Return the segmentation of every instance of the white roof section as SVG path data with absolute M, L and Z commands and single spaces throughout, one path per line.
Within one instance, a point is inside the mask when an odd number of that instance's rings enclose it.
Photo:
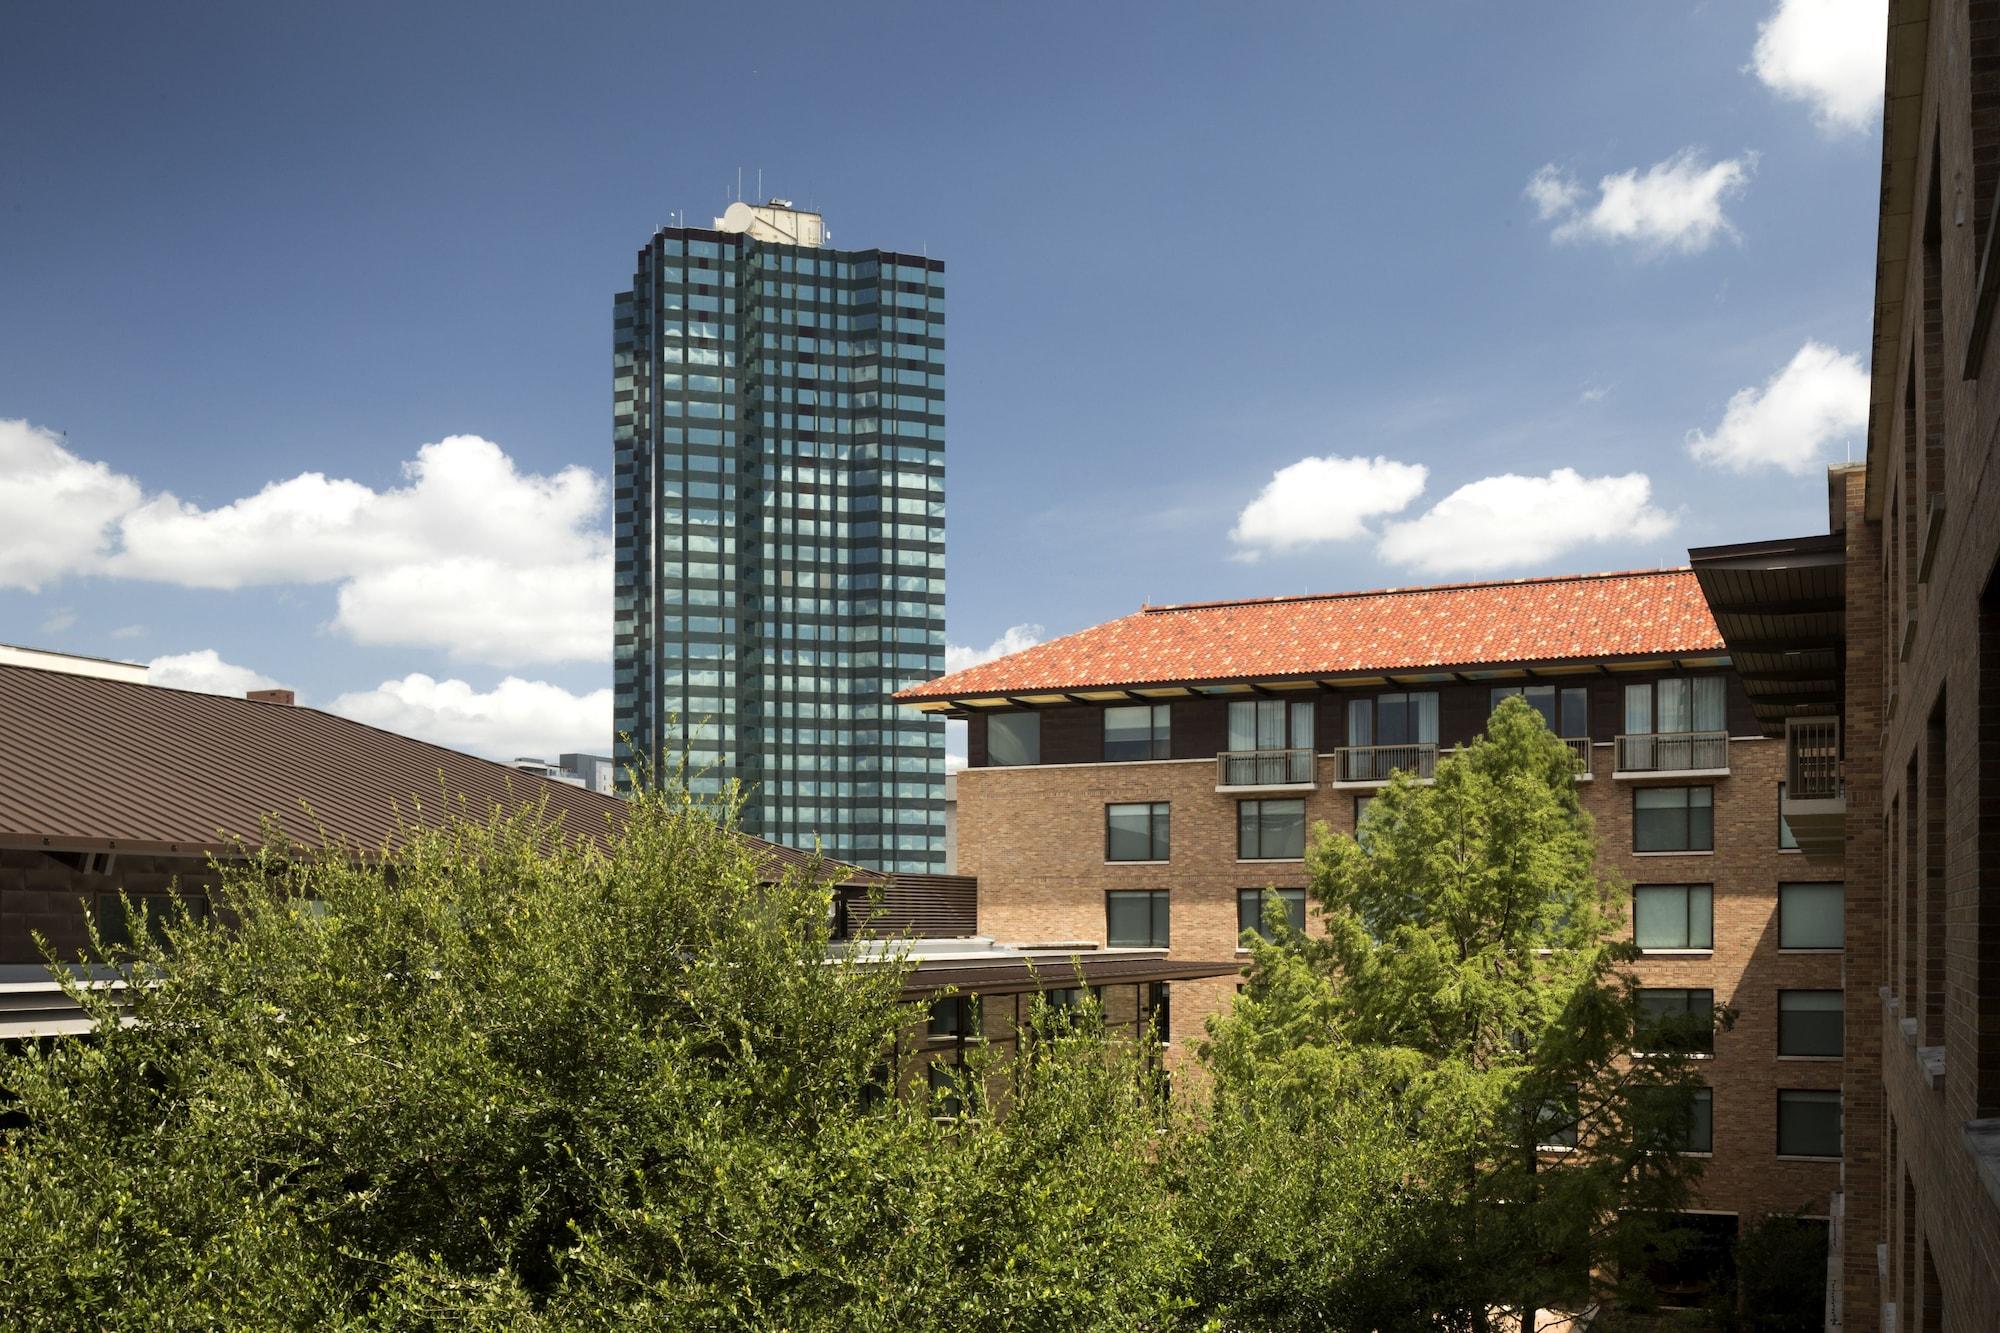
M 149 671 L 144 664 L 97 658 L 0 643 L 0 666 L 15 666 L 119 681 L 136 684 L 149 684 Z

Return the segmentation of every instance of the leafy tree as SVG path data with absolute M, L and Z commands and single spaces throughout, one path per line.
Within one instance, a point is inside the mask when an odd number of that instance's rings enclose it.
M 674 792 L 646 792 L 607 846 L 575 838 L 536 811 L 479 819 L 462 810 L 377 857 L 277 845 L 221 867 L 212 922 L 131 920 L 133 943 L 102 948 L 133 980 L 128 1024 L 100 992 L 72 992 L 100 1022 L 99 1036 L 0 1054 L 13 1125 L 0 1136 L 0 1325 L 12 1329 L 269 1327 L 818 1329 L 1160 1327 L 1178 1304 L 1179 1248 L 1157 1165 L 1160 1119 L 1135 1062 L 1095 1024 L 1038 1012 L 1006 1118 L 934 1119 L 920 1073 L 908 1096 L 881 1096 L 881 1059 L 923 1017 L 901 999 L 905 960 L 828 959 L 829 885 L 803 872 L 766 886 L 728 816 Z
M 1296 1158 L 1347 1152 L 1340 1202 L 1374 1224 L 1376 1271 L 1363 1262 L 1304 1270 L 1300 1285 L 1328 1309 L 1362 1310 L 1349 1286 L 1378 1270 L 1391 1275 L 1355 1327 L 1483 1329 L 1501 1309 L 1575 1308 L 1640 1273 L 1638 1258 L 1655 1222 L 1683 1203 L 1699 1162 L 1670 1150 L 1688 1128 L 1696 1077 L 1685 1053 L 1631 1054 L 1644 1025 L 1625 967 L 1635 950 L 1615 937 L 1624 890 L 1597 874 L 1593 824 L 1576 799 L 1572 754 L 1518 698 L 1496 709 L 1484 738 L 1440 762 L 1432 784 L 1399 774 L 1371 805 L 1361 840 L 1320 830 L 1310 857 L 1314 898 L 1327 926 L 1323 938 L 1279 930 L 1277 940 L 1253 942 L 1252 978 L 1234 1011 L 1213 1022 L 1205 1056 L 1215 1075 L 1218 1120 L 1270 1125 Z M 1258 1273 L 1288 1264 L 1288 1237 L 1315 1226 L 1317 1201 L 1306 1184 L 1276 1191 L 1277 1208 L 1209 1264 Z M 1243 1326 L 1310 1326 L 1260 1309 Z

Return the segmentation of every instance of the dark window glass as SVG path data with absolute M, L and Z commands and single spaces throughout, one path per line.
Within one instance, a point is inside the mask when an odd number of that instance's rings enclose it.
M 958 995 L 938 998 L 931 1006 L 928 1034 L 934 1037 L 963 1037 L 971 1034 L 971 996 Z
M 1170 855 L 1170 804 L 1165 802 L 1113 804 L 1106 806 L 1106 859 L 1110 861 L 1167 861 Z
M 1674 988 L 1641 988 L 1636 992 L 1641 1013 L 1637 1044 L 1640 1050 L 1658 1052 L 1713 1052 L 1714 993 L 1712 989 Z
M 1713 1152 L 1713 1091 L 1707 1087 L 1677 1088 L 1638 1088 L 1634 1093 L 1645 1098 L 1645 1107 L 1658 1116 L 1656 1124 L 1660 1136 L 1659 1147 L 1670 1152 Z
M 1713 790 L 1708 786 L 1695 787 L 1642 787 L 1634 789 L 1634 851 L 1713 851 Z
M 1843 992 L 1838 990 L 1785 990 L 1778 993 L 1779 1026 L 1778 1031 L 1778 1054 L 1794 1056 L 1841 1056 L 1843 1052 Z
M 1839 1157 L 1842 1153 L 1841 1094 L 1837 1091 L 1803 1090 L 1779 1090 L 1778 1098 L 1777 1153 L 1783 1156 Z
M 1168 892 L 1163 890 L 1111 891 L 1106 894 L 1108 947 L 1169 948 L 1170 917 Z
M 1783 850 L 1797 850 L 1798 845 L 1791 829 L 1783 814 L 1783 805 L 1785 797 L 1786 784 L 1781 780 L 1778 785 L 1779 801 L 1778 829 L 1779 833 L 1779 847 Z
M 928 1085 L 933 1095 L 933 1115 L 945 1119 L 957 1119 L 964 1113 L 963 1092 L 963 1069 L 957 1065 L 940 1061 L 929 1066 L 927 1077 Z
M 987 759 L 990 766 L 1039 765 L 1039 713 L 993 713 L 987 719 Z
M 1302 799 L 1239 800 L 1239 859 L 1300 859 L 1304 855 L 1305 803 Z
M 1712 891 L 1710 885 L 1639 885 L 1634 888 L 1634 939 L 1640 949 L 1709 949 L 1713 945 Z
M 1838 883 L 1780 883 L 1779 888 L 1779 948 L 1784 949 L 1839 949 L 1843 947 L 1844 884 Z
M 1107 761 L 1161 759 L 1170 757 L 1170 706 L 1165 704 L 1108 707 L 1104 711 L 1104 757 Z
M 106 945 L 130 945 L 132 939 L 124 904 L 117 893 L 97 894 L 95 912 L 100 936 Z M 133 910 L 157 939 L 163 928 L 177 920 L 176 896 L 168 892 L 128 895 Z M 205 895 L 180 895 L 178 902 L 185 907 L 190 921 L 205 921 L 208 916 L 208 902 Z
M 1588 689 L 1581 687 L 1560 688 L 1551 685 L 1493 687 L 1489 705 L 1495 710 L 1508 697 L 1521 697 L 1542 716 L 1549 730 L 1556 735 L 1568 738 L 1585 738 L 1589 736 L 1588 719 Z
M 1578 1146 L 1578 1090 L 1571 1086 L 1563 1097 L 1544 1103 L 1537 1111 L 1537 1145 L 1545 1149 L 1572 1149 Z
M 1263 902 L 1266 889 L 1246 888 L 1238 890 L 1239 935 L 1244 932 L 1252 932 L 1267 938 L 1273 938 L 1263 925 Z M 1306 891 L 1301 888 L 1281 888 L 1267 891 L 1278 896 L 1285 910 L 1285 919 L 1291 929 L 1304 933 L 1306 917 Z

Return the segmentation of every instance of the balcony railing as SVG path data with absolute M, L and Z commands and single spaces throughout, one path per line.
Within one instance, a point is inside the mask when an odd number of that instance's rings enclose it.
M 1428 779 L 1435 776 L 1438 747 L 1433 741 L 1406 744 L 1348 747 L 1338 751 L 1339 779 L 1342 783 L 1385 783 L 1395 771 L 1407 772 L 1419 778 Z
M 1217 754 L 1217 785 L 1218 789 L 1316 785 L 1315 754 L 1311 748 L 1289 748 L 1222 752 Z
M 1840 757 L 1840 720 L 1835 717 L 1795 717 L 1787 720 L 1786 797 L 1788 801 L 1830 800 L 1842 797 L 1844 793 Z
M 1616 737 L 1616 772 L 1621 775 L 1636 774 L 1662 774 L 1692 772 L 1727 773 L 1729 768 L 1727 731 L 1620 735 Z
M 1592 776 L 1592 743 L 1589 737 L 1563 737 L 1563 743 L 1571 749 L 1575 762 L 1578 776 L 1586 778 Z

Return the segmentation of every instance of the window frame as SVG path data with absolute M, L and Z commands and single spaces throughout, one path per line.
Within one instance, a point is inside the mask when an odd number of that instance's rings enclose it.
M 1262 915 L 1262 897 L 1267 891 L 1277 894 L 1287 907 L 1287 923 L 1301 934 L 1305 932 L 1307 901 L 1307 889 L 1300 887 L 1265 886 L 1252 888 L 1238 888 L 1237 893 L 1238 919 L 1238 950 L 1242 950 L 1242 935 L 1249 931 L 1267 942 L 1277 938 L 1264 933 Z M 1255 924 L 1244 926 L 1246 898 L 1252 907 L 1252 918 Z
M 1346 743 L 1348 747 L 1369 748 L 1380 746 L 1402 746 L 1439 745 L 1442 728 L 1441 692 L 1437 690 L 1416 690 L 1402 689 L 1349 697 L 1344 717 L 1347 730 Z M 1413 701 L 1427 696 L 1432 702 L 1429 712 L 1431 736 L 1427 739 L 1420 735 L 1402 740 L 1386 741 L 1379 739 L 1383 729 L 1381 723 L 1383 701 L 1393 699 L 1402 707 L 1409 710 Z M 1356 706 L 1366 706 L 1368 739 L 1357 739 Z M 1421 732 L 1422 710 L 1418 709 L 1418 717 L 1412 720 L 1411 730 Z
M 1135 889 L 1108 889 L 1104 892 L 1106 920 L 1105 940 L 1107 948 L 1171 949 L 1171 895 L 1168 889 L 1139 888 Z M 1147 908 L 1148 931 L 1146 944 L 1121 943 L 1113 937 L 1112 899 L 1148 898 Z
M 1634 1033 L 1635 1050 L 1640 1053 L 1665 1054 L 1683 1054 L 1699 1058 L 1714 1056 L 1715 1023 L 1714 1019 L 1715 997 L 1714 987 L 1672 986 L 1641 986 L 1636 988 L 1636 996 L 1647 1024 L 1645 1030 Z M 1705 1035 L 1692 1022 L 1685 1025 L 1690 1043 L 1682 1050 L 1675 1041 L 1660 1042 L 1661 1023 L 1674 1013 L 1690 1015 L 1706 1014 L 1709 1020 Z M 1647 1009 L 1645 996 L 1678 993 L 1684 997 L 1682 1008 L 1655 1013 Z M 1695 996 L 1705 996 L 1706 1000 L 1698 1007 L 1692 1002 Z
M 1171 860 L 1171 801 L 1140 802 L 1106 802 L 1104 806 L 1104 861 L 1111 864 L 1161 864 Z M 1145 857 L 1118 857 L 1113 855 L 1113 829 L 1111 812 L 1115 809 L 1139 809 L 1147 809 L 1147 848 L 1149 855 Z
M 1683 883 L 1652 883 L 1634 884 L 1632 890 L 1633 912 L 1633 943 L 1644 953 L 1712 953 L 1714 948 L 1714 891 L 1712 883 L 1687 882 Z M 1683 943 L 1675 945 L 1647 945 L 1641 941 L 1641 910 L 1642 894 L 1649 890 L 1655 893 L 1664 890 L 1678 890 L 1681 895 L 1681 913 L 1683 920 Z M 1700 890 L 1706 902 L 1706 943 L 1694 943 L 1692 904 L 1695 890 Z
M 1780 1088 L 1776 1090 L 1774 1140 L 1777 1157 L 1827 1161 L 1844 1160 L 1844 1099 L 1839 1089 Z M 1836 1151 L 1830 1154 L 1797 1151 L 1795 1144 L 1790 1151 L 1786 1142 L 1786 1107 L 1788 1098 L 1795 1099 L 1793 1105 L 1826 1105 L 1830 1103 L 1835 1109 Z
M 1253 861 L 1299 861 L 1304 859 L 1307 841 L 1308 817 L 1305 800 L 1301 797 L 1254 797 L 1238 799 L 1237 804 L 1237 858 L 1238 862 Z M 1299 852 L 1295 855 L 1267 855 L 1263 850 L 1267 838 L 1264 828 L 1262 808 L 1273 803 L 1299 807 Z M 1245 809 L 1248 805 L 1258 807 L 1256 823 L 1257 833 L 1257 855 L 1245 855 Z
M 1041 713 L 1030 710 L 995 711 L 986 716 L 987 736 L 985 749 L 986 767 L 1017 767 L 1036 766 L 1040 764 L 1040 729 Z M 1017 722 L 1030 719 L 1033 724 L 1032 758 L 1019 761 L 996 761 L 993 734 L 995 724 L 1002 721 Z
M 1777 990 L 1776 1009 L 1776 1055 L 1781 1058 L 1804 1059 L 1844 1059 L 1844 990 L 1835 988 L 1790 987 Z M 1833 1050 L 1787 1050 L 1787 998 L 1793 996 L 1832 996 L 1835 1000 L 1832 1012 L 1838 1020 Z M 1794 1015 L 1824 1013 L 1824 1009 L 1802 1009 L 1794 1011 Z
M 1103 708 L 1100 722 L 1101 742 L 1101 759 L 1105 762 L 1136 762 L 1171 758 L 1172 704 L 1165 702 L 1110 704 Z M 1111 715 L 1115 712 L 1132 712 L 1141 710 L 1148 712 L 1145 753 L 1114 754 L 1111 730 Z M 1139 742 L 1122 741 L 1118 744 L 1135 745 Z
M 1710 853 L 1715 851 L 1714 786 L 1710 784 L 1664 784 L 1635 786 L 1631 795 L 1632 841 L 1634 854 L 1689 854 Z M 1674 791 L 1689 793 L 1701 791 L 1709 794 L 1704 807 L 1708 814 L 1707 846 L 1694 846 L 1692 836 L 1694 804 L 1689 798 L 1680 806 L 1683 840 L 1689 845 L 1673 847 L 1649 847 L 1640 845 L 1641 811 L 1639 803 L 1641 796 Z
M 1590 709 L 1590 687 L 1539 683 L 1535 684 L 1495 685 L 1489 688 L 1488 718 L 1507 697 L 1520 697 L 1549 724 L 1549 716 L 1528 699 L 1529 691 L 1550 691 L 1551 709 L 1557 719 L 1549 728 L 1551 732 L 1566 740 L 1591 739 L 1589 717 Z M 1567 726 L 1569 696 L 1579 696 L 1582 708 L 1582 730 L 1571 732 Z
M 1689 735 L 1728 731 L 1728 675 L 1720 672 L 1692 672 L 1666 675 L 1648 681 L 1626 682 L 1620 698 L 1621 706 L 1620 721 L 1625 734 L 1666 736 Z M 1689 726 L 1679 730 L 1668 730 L 1660 727 L 1661 715 L 1658 687 L 1663 684 L 1686 684 L 1688 695 L 1687 706 Z M 1715 727 L 1696 726 L 1695 681 L 1718 680 L 1718 700 L 1720 716 Z M 1646 690 L 1648 726 L 1632 731 L 1630 724 L 1632 714 L 1631 701 L 1638 690 Z

